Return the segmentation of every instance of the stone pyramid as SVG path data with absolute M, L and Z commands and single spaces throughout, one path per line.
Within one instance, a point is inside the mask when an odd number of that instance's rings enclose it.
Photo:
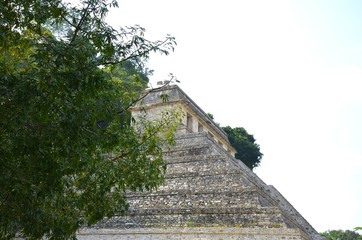
M 323 239 L 315 230 L 294 208 L 273 186 L 266 184 L 240 161 L 233 157 L 234 151 L 215 124 L 197 115 L 198 126 L 203 123 L 202 131 L 193 132 L 186 126 L 191 123 L 189 119 L 185 119 L 184 129 L 180 128 L 176 141 L 176 146 L 164 153 L 167 166 L 166 181 L 156 192 L 130 193 L 128 197 L 130 209 L 126 216 L 117 216 L 101 223 L 95 228 L 82 230 L 78 235 L 78 239 L 261 239 Z M 195 111 L 191 111 L 193 106 L 199 108 L 176 86 L 170 86 L 168 94 L 172 94 L 174 90 L 185 97 L 180 103 L 185 103 L 185 110 L 195 116 Z M 198 114 L 204 114 L 203 110 L 199 109 Z M 175 100 L 180 101 L 180 96 L 176 96 Z

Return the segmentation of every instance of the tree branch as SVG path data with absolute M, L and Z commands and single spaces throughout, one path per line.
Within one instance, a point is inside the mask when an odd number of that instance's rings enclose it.
M 71 43 L 73 43 L 74 42 L 77 35 L 79 31 L 80 31 L 83 24 L 86 18 L 88 17 L 89 13 L 88 9 L 90 8 L 91 4 L 89 3 L 85 9 L 83 9 L 84 12 L 76 27 L 75 28 L 72 38 L 70 42 Z
M 101 62 L 97 65 L 114 65 L 122 63 L 133 58 L 135 58 L 140 57 L 158 49 L 163 45 L 170 41 L 170 38 L 166 38 L 164 41 L 160 42 L 155 45 L 149 47 L 149 49 L 147 49 L 141 52 L 142 48 L 148 45 L 143 44 L 132 52 L 128 56 L 117 61 L 109 61 Z

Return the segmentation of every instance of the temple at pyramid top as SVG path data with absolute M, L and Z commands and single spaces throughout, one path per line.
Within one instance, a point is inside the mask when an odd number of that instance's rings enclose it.
M 225 132 L 211 119 L 208 116 L 183 90 L 176 85 L 169 85 L 159 88 L 150 90 L 150 94 L 146 94 L 142 100 L 138 102 L 136 106 L 132 108 L 132 115 L 137 118 L 137 116 L 147 113 L 147 118 L 157 118 L 160 113 L 165 109 L 176 105 L 180 107 L 184 113 L 184 117 L 181 123 L 178 131 L 185 134 L 190 133 L 205 132 L 229 153 L 234 156 L 236 151 L 231 145 Z

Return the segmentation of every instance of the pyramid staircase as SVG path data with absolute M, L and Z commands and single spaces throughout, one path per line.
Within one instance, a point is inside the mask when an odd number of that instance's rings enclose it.
M 164 184 L 155 192 L 129 193 L 128 198 L 130 208 L 126 216 L 117 216 L 101 223 L 94 229 L 85 230 L 77 238 L 82 239 L 322 239 L 314 229 L 274 187 L 267 185 L 242 163 L 227 152 L 215 141 L 205 133 L 190 133 L 177 136 L 176 146 L 164 154 L 167 165 L 166 178 Z

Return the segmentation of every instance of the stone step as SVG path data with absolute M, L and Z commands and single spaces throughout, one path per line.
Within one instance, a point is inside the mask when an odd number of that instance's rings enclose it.
M 165 158 L 174 157 L 183 157 L 187 156 L 188 157 L 193 157 L 203 155 L 214 155 L 219 153 L 212 147 L 212 145 L 203 143 L 203 144 L 192 145 L 186 146 L 174 146 L 171 150 L 164 152 L 164 156 Z
M 223 172 L 219 174 L 210 173 L 210 175 L 205 174 L 196 176 L 187 176 L 185 173 L 185 176 L 175 177 L 166 178 L 164 183 L 158 189 L 162 191 L 166 190 L 168 191 L 179 190 L 188 190 L 192 191 L 201 190 L 229 189 L 233 189 L 235 187 L 253 187 L 253 184 L 240 173 L 236 172 L 237 173 L 227 172 Z
M 211 172 L 206 169 L 200 169 L 200 171 L 192 171 L 188 172 L 186 171 L 182 172 L 178 172 L 166 174 L 165 179 L 187 178 L 189 178 L 204 177 L 216 175 L 214 176 L 229 174 L 242 174 L 242 171 L 241 171 L 237 169 L 230 169 L 222 168 L 220 169 L 215 169 L 213 170 L 215 171 Z M 212 166 L 209 167 L 212 168 Z
M 250 189 L 246 188 L 239 191 L 225 191 L 221 193 L 213 191 L 205 192 L 193 193 L 182 191 L 176 193 L 162 194 L 163 193 L 157 194 L 157 193 L 150 195 L 128 197 L 127 199 L 130 204 L 130 209 L 167 209 L 190 208 L 192 209 L 197 208 L 214 208 L 237 207 L 243 207 L 247 208 L 254 207 L 262 207 L 259 200 L 258 193 L 255 189 Z
M 178 189 L 172 189 L 169 191 L 161 190 L 159 189 L 154 191 L 148 192 L 145 191 L 141 192 L 128 192 L 127 194 L 127 198 L 133 198 L 149 196 L 158 195 L 158 196 L 173 195 L 184 195 L 201 194 L 205 194 L 212 193 L 217 194 L 232 193 L 234 192 L 239 193 L 246 192 L 259 191 L 255 188 L 245 187 L 239 186 L 235 186 L 231 189 L 228 189 L 220 188 L 209 190 L 211 189 L 199 189 L 195 190 L 187 189 L 182 190 Z
M 165 209 L 134 211 L 130 210 L 126 216 L 117 216 L 108 221 L 99 224 L 100 227 L 111 228 L 132 228 L 155 227 L 236 227 L 251 227 L 274 228 L 286 228 L 285 220 L 283 216 L 277 208 L 214 208 L 193 210 L 185 208 L 186 209 Z
M 178 177 L 193 176 L 214 175 L 228 173 L 234 173 L 242 171 L 229 161 L 221 157 L 216 158 L 212 158 L 210 159 L 206 158 L 202 160 L 186 162 L 182 162 L 172 163 L 167 164 L 166 178 Z
M 206 133 L 187 133 L 189 134 L 176 135 L 175 141 L 178 146 L 182 146 L 193 145 L 201 143 L 206 143 L 211 142 L 209 138 Z
M 204 154 L 206 155 L 190 156 L 184 156 L 180 157 L 174 156 L 165 156 L 163 157 L 165 162 L 168 164 L 181 163 L 193 162 L 209 160 L 218 159 L 225 159 L 225 156 L 219 155 L 221 154 L 212 155 L 208 155 Z
M 110 239 L 114 240 L 118 239 L 139 240 L 186 240 L 184 239 L 193 240 L 197 239 L 200 240 L 246 240 L 256 239 L 258 240 L 275 239 L 292 240 L 305 240 L 310 239 L 317 240 L 324 240 L 326 239 L 316 235 L 310 237 L 301 232 L 300 229 L 292 228 L 270 227 L 258 228 L 254 226 L 241 228 L 240 226 L 232 227 L 202 227 L 182 226 L 180 227 L 164 227 L 142 228 L 114 229 L 90 229 L 82 228 L 77 234 L 77 239 L 82 240 L 101 240 Z
M 195 208 L 189 208 L 177 208 L 165 209 L 167 208 L 140 209 L 134 210 L 130 209 L 127 214 L 127 216 L 135 216 L 158 215 L 163 215 L 186 214 L 198 215 L 202 214 L 259 214 L 280 215 L 281 213 L 280 209 L 276 207 L 270 207 L 266 208 L 260 207 L 261 208 L 249 207 L 250 208 L 244 207 L 223 207 Z

